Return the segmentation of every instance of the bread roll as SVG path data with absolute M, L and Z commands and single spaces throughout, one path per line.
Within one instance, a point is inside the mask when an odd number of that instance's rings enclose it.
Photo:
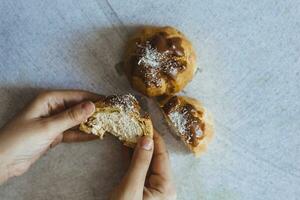
M 141 109 L 138 102 L 134 96 L 129 94 L 125 95 L 116 95 L 108 96 L 97 102 L 95 104 L 96 109 L 92 116 L 88 118 L 86 122 L 80 124 L 80 130 L 87 133 L 92 134 L 98 135 L 102 139 L 106 132 L 110 133 L 115 136 L 127 146 L 130 147 L 134 147 L 137 142 L 138 138 L 145 135 L 152 137 L 153 135 L 153 129 L 152 122 L 148 114 L 143 115 L 140 113 Z
M 148 26 L 141 29 L 134 35 L 128 43 L 124 61 L 124 68 L 130 82 L 134 89 L 148 96 L 153 96 L 168 95 L 176 93 L 182 90 L 193 77 L 196 70 L 196 55 L 191 43 L 188 40 L 181 32 L 172 27 L 152 27 Z
M 200 102 L 195 99 L 183 96 L 169 96 L 163 98 L 159 100 L 162 110 L 168 123 L 174 131 L 176 135 L 178 135 L 188 148 L 197 156 L 201 154 L 206 148 L 213 135 L 213 125 L 212 120 L 205 108 L 201 104 Z

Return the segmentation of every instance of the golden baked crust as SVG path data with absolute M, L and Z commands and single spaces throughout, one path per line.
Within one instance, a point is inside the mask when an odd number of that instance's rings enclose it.
M 80 130 L 86 133 L 98 135 L 102 139 L 105 133 L 109 132 L 115 136 L 120 140 L 127 146 L 132 148 L 136 145 L 138 137 L 146 135 L 152 137 L 153 137 L 153 129 L 152 122 L 148 114 L 143 115 L 140 113 L 141 109 L 138 102 L 134 96 L 129 94 L 127 95 L 115 95 L 107 96 L 95 103 L 96 109 L 92 116 L 88 118 L 86 122 L 80 124 Z M 100 118 L 104 114 L 106 119 Z M 127 121 L 121 118 L 126 118 Z M 115 118 L 111 117 L 114 116 Z
M 196 70 L 196 55 L 191 43 L 188 40 L 181 32 L 172 27 L 157 27 L 147 26 L 138 31 L 129 41 L 127 47 L 124 60 L 124 69 L 133 88 L 148 96 L 153 96 L 168 95 L 176 93 L 182 90 L 193 77 Z
M 183 96 L 167 96 L 159 100 L 160 105 L 168 123 L 189 149 L 197 156 L 206 150 L 208 143 L 212 139 L 213 135 L 213 125 L 211 117 L 206 110 L 201 104 L 198 100 L 189 97 Z

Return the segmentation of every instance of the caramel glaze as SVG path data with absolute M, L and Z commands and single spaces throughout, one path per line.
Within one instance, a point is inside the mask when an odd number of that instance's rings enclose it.
M 179 58 L 184 57 L 184 50 L 181 45 L 182 39 L 178 37 L 169 37 L 168 33 L 162 32 L 158 32 L 147 40 L 143 42 L 139 41 L 136 42 L 136 50 L 134 54 L 131 58 L 130 61 L 132 68 L 131 74 L 134 76 L 141 77 L 147 87 L 160 87 L 161 85 L 162 78 L 166 78 L 167 82 L 171 79 L 172 80 L 176 79 L 177 74 L 185 70 L 186 66 L 186 62 Z M 150 66 L 147 66 L 144 62 L 143 64 L 139 63 L 140 59 L 142 58 L 145 53 L 147 45 L 151 45 L 149 46 L 164 56 L 159 61 L 159 66 L 154 68 Z
M 187 143 L 195 147 L 198 145 L 200 140 L 204 137 L 205 125 L 201 120 L 202 119 L 198 118 L 203 116 L 203 112 L 199 111 L 192 105 L 188 103 L 184 102 L 180 102 L 180 100 L 177 96 L 173 96 L 166 104 L 164 104 L 162 108 L 166 115 L 168 115 L 172 113 L 173 112 L 177 112 L 182 115 L 182 116 L 186 121 L 184 129 L 185 130 L 181 133 L 180 133 L 183 138 L 186 142 Z
M 137 100 L 131 95 L 109 95 L 111 96 L 106 96 L 104 100 L 103 101 L 104 105 L 115 107 L 115 106 L 120 107 L 122 107 L 127 112 L 138 112 L 136 111 L 140 109 L 140 107 Z

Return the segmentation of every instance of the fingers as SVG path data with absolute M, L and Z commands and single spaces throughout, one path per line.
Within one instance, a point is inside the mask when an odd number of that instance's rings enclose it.
M 112 195 L 111 199 L 142 199 L 143 195 L 143 190 L 147 173 L 151 162 L 153 151 L 154 146 L 153 145 L 153 139 L 149 137 L 145 136 L 139 139 L 138 143 L 135 148 L 130 166 L 125 176 L 122 180 L 120 185 L 116 189 Z
M 154 132 L 154 138 L 153 136 L 154 142 L 154 147 L 153 158 L 151 168 L 152 172 L 162 177 L 167 180 L 171 178 L 171 169 L 170 165 L 169 158 L 166 146 L 161 136 L 155 131 Z
M 64 131 L 63 137 L 61 141 L 62 142 L 66 143 L 79 142 L 91 141 L 92 140 L 99 139 L 99 136 L 98 136 L 91 134 L 84 133 L 80 131 L 74 130 L 69 130 L 65 132 Z
M 143 187 L 144 185 L 146 176 L 151 162 L 153 151 L 153 142 L 152 138 L 145 136 L 141 138 L 140 139 L 134 151 L 131 163 L 128 171 L 123 181 L 124 184 L 129 186 L 132 185 L 139 186 Z
M 60 143 L 61 143 L 63 138 L 63 134 L 59 134 L 53 141 L 50 145 L 50 148 L 54 148 L 56 146 Z
M 63 133 L 64 134 L 60 134 L 54 139 L 55 140 L 51 143 L 50 148 L 54 148 L 56 146 L 60 143 L 62 142 L 66 143 L 81 142 L 91 141 L 92 140 L 99 139 L 99 136 L 98 136 L 91 134 L 87 134 L 77 130 L 68 130 Z
M 133 149 L 125 146 L 126 145 L 122 145 L 121 149 L 122 157 L 122 165 L 126 168 L 124 169 L 128 169 L 128 168 L 130 164 L 131 159 L 133 154 Z
M 26 116 L 24 117 L 31 118 L 38 118 L 42 116 L 46 116 L 50 114 L 56 113 L 57 109 L 62 110 L 86 100 L 96 101 L 104 97 L 90 92 L 78 90 L 60 90 L 58 91 L 53 91 L 43 92 L 39 95 L 37 97 L 25 110 Z
M 121 183 L 114 192 L 111 199 L 157 199 L 176 199 L 176 189 L 174 184 L 171 179 L 171 175 L 168 154 L 163 139 L 155 132 L 153 140 L 150 138 L 144 137 L 139 141 L 137 146 L 134 152 L 131 164 L 127 173 Z M 148 171 L 151 173 L 147 179 L 148 183 L 145 183 L 146 176 Z M 149 139 L 148 143 L 143 139 Z M 148 169 L 151 162 L 151 170 Z M 153 149 L 153 158 L 152 155 L 152 151 L 149 149 Z M 152 147 L 150 141 L 154 143 Z M 144 144 L 148 144 L 144 146 L 147 148 L 143 148 Z
M 53 137 L 57 137 L 58 135 L 59 134 L 79 124 L 87 119 L 93 113 L 95 109 L 95 105 L 91 102 L 87 101 L 73 107 L 69 109 L 51 117 L 46 118 L 43 120 L 45 124 L 43 124 L 47 127 L 47 131 L 51 134 L 54 134 Z

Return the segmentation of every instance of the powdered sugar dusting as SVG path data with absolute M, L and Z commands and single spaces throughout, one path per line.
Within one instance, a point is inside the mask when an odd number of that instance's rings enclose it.
M 147 42 L 145 46 L 143 46 L 138 44 L 137 46 L 143 49 L 143 53 L 138 62 L 138 65 L 144 65 L 148 67 L 155 68 L 157 68 L 161 66 L 161 62 L 165 59 L 165 55 L 164 54 L 159 52 L 148 43 Z
M 175 80 L 177 74 L 185 69 L 185 63 L 181 61 L 182 54 L 178 54 L 178 51 L 181 47 L 176 46 L 174 43 L 174 38 L 169 38 L 163 34 L 159 33 L 149 38 L 145 41 L 135 43 L 136 47 L 136 50 L 133 56 L 134 64 L 135 69 L 133 73 L 142 78 L 146 86 L 154 86 L 158 87 L 162 86 L 163 81 L 171 83 L 169 80 L 170 78 Z
M 114 95 L 109 97 L 108 101 L 111 103 L 115 106 L 119 107 L 120 109 L 124 109 L 126 111 L 134 111 L 135 107 L 136 107 L 137 101 L 135 97 L 133 95 L 129 94 L 124 94 L 126 95 Z
M 184 116 L 188 113 L 181 113 L 177 111 L 175 111 L 168 114 L 168 115 L 171 121 L 177 129 L 178 129 L 179 133 L 183 135 L 187 130 L 187 124 L 188 122 L 186 116 Z
M 199 128 L 197 128 L 195 132 L 196 136 L 196 137 L 200 137 L 203 136 L 203 131 Z

